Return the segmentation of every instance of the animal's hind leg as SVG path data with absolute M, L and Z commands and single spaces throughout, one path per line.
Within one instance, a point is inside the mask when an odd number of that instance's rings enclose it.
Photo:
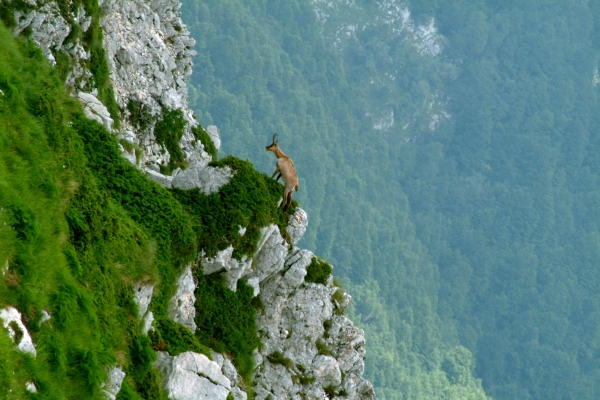
M 293 192 L 290 191 L 287 195 L 285 201 L 285 206 L 283 209 L 284 212 L 287 212 L 291 205 L 292 200 L 292 196 Z
M 288 200 L 290 193 L 290 191 L 286 188 L 284 191 L 283 199 L 282 200 L 280 208 L 285 212 L 287 208 L 288 204 Z

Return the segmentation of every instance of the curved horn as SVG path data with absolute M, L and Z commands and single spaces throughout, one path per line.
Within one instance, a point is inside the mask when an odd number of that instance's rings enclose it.
M 272 140 L 273 144 L 277 144 L 277 139 L 276 141 L 277 133 L 274 133 L 273 138 Z

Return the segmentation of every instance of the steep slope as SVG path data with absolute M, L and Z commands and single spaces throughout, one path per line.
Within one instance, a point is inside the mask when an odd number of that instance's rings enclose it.
M 320 269 L 319 280 L 312 280 L 312 253 L 293 246 L 306 230 L 307 216 L 299 207 L 293 215 L 285 215 L 277 206 L 283 187 L 245 162 L 230 156 L 216 162 L 219 140 L 215 129 L 203 130 L 187 108 L 184 78 L 189 72 L 192 41 L 181 22 L 178 2 L 101 2 L 70 2 L 1 2 L 2 20 L 22 37 L 16 38 L 1 26 L 0 54 L 1 198 L 3 278 L 0 283 L 1 318 L 5 331 L 1 336 L 0 389 L 11 398 L 41 397 L 56 398 L 237 398 L 278 396 L 300 398 L 309 393 L 311 397 L 372 398 L 374 394 L 370 383 L 362 379 L 364 334 L 341 314 L 351 298 L 332 285 L 331 268 Z M 318 298 L 323 312 L 309 313 L 291 325 L 317 327 L 304 348 L 291 351 L 284 341 L 276 345 L 258 345 L 271 337 L 270 328 L 286 322 L 274 317 L 271 307 L 314 307 L 295 295 L 296 289 L 311 299 Z M 270 300 L 269 285 L 283 275 L 289 289 Z M 278 351 L 295 361 L 294 368 L 271 374 L 279 364 Z M 280 388 L 278 378 L 285 375 L 294 385 Z M 321 337 L 328 340 L 328 354 L 318 349 Z M 302 263 L 293 257 L 302 252 Z

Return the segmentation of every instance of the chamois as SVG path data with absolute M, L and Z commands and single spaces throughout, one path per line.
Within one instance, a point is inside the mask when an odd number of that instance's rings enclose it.
M 271 178 L 275 177 L 278 172 L 279 174 L 276 179 L 276 182 L 281 177 L 285 184 L 283 199 L 281 205 L 284 212 L 288 209 L 292 201 L 292 195 L 294 191 L 298 191 L 299 188 L 298 183 L 298 179 L 292 159 L 281 151 L 276 138 L 277 134 L 274 133 L 271 145 L 265 147 L 267 151 L 271 151 L 277 156 L 276 169 Z

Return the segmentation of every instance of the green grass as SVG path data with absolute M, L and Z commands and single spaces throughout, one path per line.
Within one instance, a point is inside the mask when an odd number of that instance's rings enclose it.
M 307 274 L 305 277 L 305 281 L 311 283 L 316 283 L 320 284 L 325 285 L 329 276 L 332 274 L 333 268 L 330 264 L 323 260 L 317 257 L 313 257 L 310 264 L 307 268 Z
M 43 398 L 102 398 L 98 387 L 106 378 L 106 366 L 114 364 L 121 349 L 127 348 L 137 326 L 137 321 L 126 301 L 131 299 L 132 291 L 127 282 L 150 269 L 145 264 L 143 246 L 127 239 L 138 230 L 120 208 L 98 190 L 85 162 L 81 140 L 71 125 L 72 118 L 81 112 L 80 105 L 66 93 L 56 72 L 49 67 L 40 51 L 24 39 L 15 40 L 5 28 L 0 26 L 0 176 L 0 257 L 3 263 L 8 260 L 9 272 L 0 279 L 0 298 L 3 306 L 13 306 L 21 311 L 24 322 L 37 345 L 37 359 L 15 352 L 13 345 L 0 333 L 0 351 L 3 355 L 0 370 L 0 393 L 15 393 L 15 398 L 25 398 L 21 391 L 25 380 L 33 380 Z M 87 192 L 95 192 L 94 202 L 103 209 L 100 216 L 82 208 L 78 197 Z M 69 242 L 72 237 L 68 215 L 79 215 L 83 235 L 77 244 Z M 42 325 L 38 324 L 42 310 L 49 310 L 53 318 Z M 110 230 L 95 232 L 92 228 L 107 221 L 111 222 Z M 121 271 L 115 266 L 119 261 L 132 267 Z M 98 218 L 92 221 L 84 219 L 86 215 L 94 215 Z M 99 246 L 93 249 L 88 245 L 98 242 Z
M 331 356 L 333 355 L 325 343 L 319 339 L 316 341 L 316 345 L 317 349 L 319 355 Z
M 165 146 L 170 155 L 170 160 L 169 165 L 173 168 L 179 166 L 185 161 L 184 156 L 179 146 L 179 142 L 184 133 L 186 124 L 182 109 L 172 110 L 165 109 L 161 119 L 157 121 L 154 130 L 156 141 L 162 145 Z
M 195 294 L 197 307 L 196 320 L 197 327 L 196 335 L 199 342 L 217 351 L 229 354 L 238 372 L 242 376 L 248 387 L 251 387 L 251 373 L 253 368 L 252 355 L 254 350 L 260 343 L 256 330 L 256 310 L 252 304 L 253 288 L 242 280 L 238 282 L 237 291 L 233 292 L 224 285 L 221 276 L 205 276 L 202 271 L 198 270 L 195 275 L 197 286 Z
M 140 334 L 136 307 L 133 301 L 133 282 L 140 279 L 157 283 L 152 307 L 160 322 L 181 266 L 195 256 L 196 235 L 183 208 L 170 193 L 152 182 L 120 157 L 117 142 L 102 126 L 83 117 L 80 104 L 69 96 L 63 87 L 58 70 L 50 67 L 39 50 L 25 39 L 16 39 L 0 25 L 0 205 L 0 258 L 9 264 L 9 271 L 0 278 L 0 306 L 14 306 L 22 312 L 23 320 L 37 346 L 37 359 L 17 352 L 5 333 L 0 332 L 0 393 L 13 393 L 15 398 L 24 398 L 23 385 L 28 379 L 35 382 L 40 398 L 101 399 L 100 384 L 106 380 L 106 368 L 117 363 L 128 373 L 123 398 L 161 398 L 160 381 L 150 366 L 155 356 L 150 339 Z M 177 335 L 182 347 L 199 350 L 198 341 L 186 342 L 184 335 Z M 52 319 L 39 326 L 42 309 L 50 311 Z M 159 324 L 156 330 L 165 329 L 164 336 L 169 338 L 170 330 Z
M 273 364 L 278 364 L 283 366 L 287 369 L 291 369 L 292 368 L 294 364 L 293 364 L 292 360 L 284 356 L 281 352 L 277 351 L 274 352 L 267 356 L 267 360 Z
M 257 171 L 250 162 L 237 159 L 231 155 L 221 160 L 209 164 L 216 167 L 230 166 L 235 172 L 230 182 L 222 187 L 219 192 L 205 195 L 198 189 L 186 191 L 173 188 L 173 195 L 185 206 L 188 213 L 194 216 L 197 224 L 203 226 L 204 230 L 199 233 L 199 239 L 198 248 L 204 250 L 208 256 L 214 256 L 217 252 L 226 248 L 232 243 L 234 249 L 233 256 L 237 259 L 241 259 L 243 255 L 252 256 L 256 250 L 256 246 L 260 235 L 260 228 L 272 223 L 277 224 L 284 235 L 288 217 L 276 206 L 283 190 L 282 186 L 266 175 Z M 239 226 L 248 228 L 243 236 L 239 236 Z M 296 207 L 298 203 L 293 203 L 292 208 Z

